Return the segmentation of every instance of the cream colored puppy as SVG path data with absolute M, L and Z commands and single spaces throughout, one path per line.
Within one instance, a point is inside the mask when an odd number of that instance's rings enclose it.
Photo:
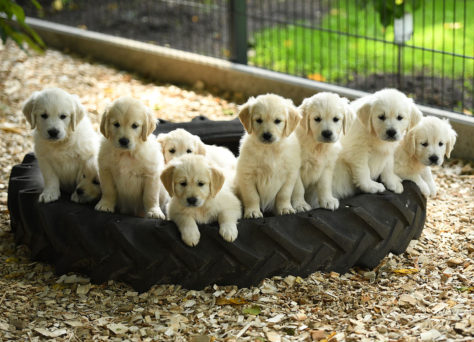
M 346 135 L 341 138 L 342 150 L 338 159 L 333 179 L 333 192 L 337 198 L 343 198 L 354 194 L 357 187 L 364 192 L 369 193 L 383 192 L 386 188 L 396 193 L 401 193 L 403 189 L 402 181 L 394 172 L 394 153 L 400 141 L 404 136 L 406 131 L 416 125 L 421 119 L 422 115 L 420 111 L 412 100 L 396 89 L 383 89 L 373 94 L 359 99 L 351 103 L 351 106 L 356 113 L 358 119 L 353 124 Z M 382 183 L 376 181 L 380 175 Z
M 114 212 L 116 208 L 122 213 L 153 218 L 165 218 L 160 206 L 159 196 L 161 185 L 159 177 L 164 165 L 163 156 L 159 145 L 155 138 L 151 135 L 155 128 L 156 122 L 151 111 L 140 102 L 130 97 L 123 97 L 116 100 L 107 108 L 102 117 L 100 129 L 105 138 L 101 144 L 98 158 L 100 183 L 102 190 L 102 196 L 95 208 L 100 211 Z
M 60 190 L 70 192 L 74 190 L 79 173 L 84 163 L 94 155 L 98 143 L 97 136 L 92 127 L 86 111 L 80 103 L 78 97 L 56 88 L 52 88 L 32 93 L 25 103 L 22 110 L 27 120 L 34 130 L 34 149 L 44 181 L 44 188 L 39 197 L 39 202 L 49 202 L 56 201 L 60 196 Z
M 241 203 L 225 183 L 225 179 L 221 170 L 212 165 L 212 163 L 203 156 L 189 154 L 172 160 L 161 174 L 161 180 L 171 198 L 167 208 L 168 218 L 176 223 L 181 234 L 182 239 L 188 246 L 194 246 L 198 244 L 200 236 L 197 224 L 204 224 L 213 222 L 217 220 L 219 224 L 219 234 L 227 241 L 232 242 L 238 237 L 237 222 L 241 215 Z
M 300 120 L 300 116 L 292 101 L 273 94 L 268 94 L 250 98 L 240 109 L 239 118 L 247 132 L 241 140 L 240 155 L 238 159 L 234 184 L 236 192 L 242 201 L 245 218 L 256 218 L 264 216 L 261 212 L 271 208 L 277 215 L 290 214 L 311 208 L 304 200 L 304 192 L 293 193 L 299 174 L 299 169 L 301 164 L 300 147 L 296 136 L 294 132 Z
M 236 162 L 237 160 L 231 151 L 224 147 L 213 145 L 205 145 L 198 136 L 194 135 L 183 129 L 179 128 L 167 133 L 163 133 L 159 134 L 157 140 L 161 144 L 165 160 L 165 164 L 168 164 L 172 159 L 183 155 L 189 153 L 204 155 L 212 162 L 216 165 L 226 170 L 235 170 Z
M 455 144 L 457 135 L 447 120 L 442 120 L 433 116 L 423 117 L 419 124 L 409 131 L 395 152 L 395 173 L 403 179 L 415 182 L 426 197 L 436 195 L 437 189 L 431 171 L 430 166 L 442 165 L 445 154 L 448 159 Z
M 78 176 L 76 188 L 71 197 L 71 200 L 78 203 L 88 203 L 97 200 L 101 197 L 101 191 L 98 172 L 97 154 L 85 161 Z
M 337 158 L 341 149 L 339 137 L 347 132 L 355 117 L 347 99 L 333 93 L 322 92 L 304 100 L 299 109 L 302 114 L 302 118 L 296 132 L 301 148 L 301 159 L 300 178 L 304 187 L 305 198 L 312 208 L 321 207 L 327 209 L 334 210 L 339 207 L 339 200 L 332 195 L 332 178 Z

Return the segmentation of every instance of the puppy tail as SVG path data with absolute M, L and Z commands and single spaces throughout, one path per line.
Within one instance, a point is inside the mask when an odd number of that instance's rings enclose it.
M 336 163 L 333 175 L 332 188 L 333 196 L 339 199 L 347 198 L 355 193 L 355 187 L 353 183 L 349 167 L 347 165 L 342 159 L 338 159 Z

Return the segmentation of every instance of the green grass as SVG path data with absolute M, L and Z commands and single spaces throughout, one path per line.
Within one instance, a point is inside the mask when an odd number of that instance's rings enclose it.
M 367 69 L 367 74 L 380 73 L 397 73 L 398 48 L 396 45 L 337 34 L 300 26 L 302 22 L 295 25 L 280 26 L 266 29 L 254 34 L 255 54 L 250 60 L 250 64 L 278 71 L 324 81 L 338 81 L 348 79 L 359 69 L 359 74 Z M 414 14 L 414 34 L 406 44 L 436 50 L 474 56 L 474 21 L 471 15 L 474 11 L 474 1 L 467 0 L 466 4 L 467 22 L 464 24 L 464 10 L 462 1 L 446 0 L 444 9 L 442 0 L 425 0 L 425 26 L 423 31 L 423 8 L 418 9 Z M 366 10 L 356 6 L 357 1 L 347 0 L 334 0 L 329 2 L 333 7 L 323 19 L 321 25 L 323 29 L 342 31 L 354 35 L 364 35 L 393 42 L 393 24 L 384 31 L 378 16 L 370 4 Z M 463 75 L 463 58 L 450 56 L 404 47 L 403 53 L 402 73 L 407 74 L 423 72 L 427 75 L 431 75 L 432 69 L 435 76 L 443 76 L 443 63 L 445 77 L 454 74 L 455 79 Z M 464 77 L 471 80 L 474 75 L 474 60 L 464 60 Z M 464 29 L 466 30 L 465 47 L 463 42 Z M 462 27 L 455 29 L 449 28 L 460 24 Z M 456 1 L 456 18 L 453 7 Z M 445 8 L 445 19 L 443 23 L 443 13 Z

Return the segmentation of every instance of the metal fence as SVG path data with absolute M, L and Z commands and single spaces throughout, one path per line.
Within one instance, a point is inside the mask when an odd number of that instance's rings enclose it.
M 367 91 L 373 91 L 386 87 L 396 87 L 410 95 L 419 103 L 472 115 L 474 91 L 474 0 L 214 0 L 72 0 L 40 1 L 44 8 L 40 13 L 28 6 L 28 0 L 18 1 L 26 6 L 28 15 L 70 25 L 215 57 L 227 59 L 275 71 Z M 399 37 L 401 33 L 406 35 L 405 39 Z M 395 22 L 397 15 L 402 17 Z

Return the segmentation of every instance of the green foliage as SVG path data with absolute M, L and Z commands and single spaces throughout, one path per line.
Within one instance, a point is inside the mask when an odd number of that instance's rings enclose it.
M 375 10 L 379 13 L 380 22 L 385 28 L 393 24 L 395 18 L 399 18 L 403 17 L 404 13 L 409 12 L 413 13 L 416 9 L 420 8 L 424 0 L 373 0 L 369 1 L 363 1 L 361 5 L 366 6 L 368 2 L 372 2 Z
M 20 48 L 24 50 L 23 43 L 27 43 L 30 48 L 41 52 L 45 46 L 42 40 L 37 33 L 28 26 L 25 21 L 25 14 L 22 7 L 12 0 L 0 0 L 0 37 L 4 44 L 8 38 L 11 38 Z M 37 0 L 31 0 L 31 1 L 38 10 L 41 6 Z

